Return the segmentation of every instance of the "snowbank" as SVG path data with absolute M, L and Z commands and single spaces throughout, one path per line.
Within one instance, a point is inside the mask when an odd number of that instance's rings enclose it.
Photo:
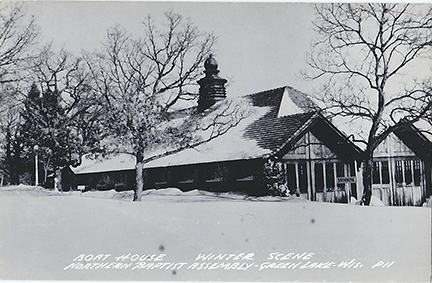
M 59 195 L 61 194 L 57 191 L 53 189 L 46 189 L 42 187 L 38 186 L 34 186 L 19 184 L 21 185 L 16 185 L 6 186 L 0 187 L 0 192 L 1 192 L 8 195 L 19 195 L 24 193 L 28 195 L 35 196 L 48 196 Z
M 184 192 L 177 188 L 168 188 L 164 189 L 149 189 L 142 192 L 142 201 L 148 201 L 163 200 L 172 202 L 181 201 L 179 202 L 192 201 L 196 202 L 201 201 L 255 201 L 278 202 L 284 201 L 291 202 L 307 202 L 307 200 L 294 196 L 288 197 L 266 196 L 260 197 L 256 197 L 234 192 L 224 192 L 222 193 L 203 191 L 196 189 L 190 191 Z M 118 192 L 114 190 L 109 190 L 107 191 L 88 191 L 81 194 L 80 192 L 72 192 L 71 194 L 87 197 L 109 199 L 116 199 L 130 201 L 133 199 L 134 191 L 124 191 Z
M 430 235 L 431 209 L 420 207 L 366 207 L 362 206 L 311 202 L 295 198 L 251 198 L 240 195 L 207 193 L 196 190 L 185 193 L 175 189 L 145 191 L 142 203 L 131 202 L 132 192 L 87 192 L 82 194 L 56 193 L 39 188 L 15 187 L 0 189 L 0 279 L 5 280 L 73 280 L 204 281 L 283 281 L 320 282 L 326 281 L 363 282 L 429 282 L 430 275 L 431 241 Z M 160 264 L 176 264 L 171 268 L 133 268 L 138 264 L 159 263 L 153 260 L 139 262 L 136 257 L 143 258 L 147 255 L 161 256 Z M 250 260 L 204 260 L 202 255 L 224 254 L 249 255 Z M 91 258 L 101 254 L 107 257 L 106 264 L 111 264 L 110 268 L 89 268 L 95 261 Z M 251 264 L 247 270 L 221 268 L 220 263 L 235 267 L 237 263 Z M 119 262 L 129 265 L 124 269 L 111 268 L 116 264 L 128 255 L 136 260 L 126 259 Z M 293 254 L 304 254 L 304 259 L 282 260 L 280 255 L 290 258 Z M 293 268 L 291 264 L 301 264 Z

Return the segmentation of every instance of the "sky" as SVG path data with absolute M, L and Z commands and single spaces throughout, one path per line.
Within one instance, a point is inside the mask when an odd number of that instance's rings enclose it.
M 140 1 L 128 2 L 97 2 L 79 1 L 71 2 L 27 1 L 24 6 L 28 16 L 33 15 L 41 29 L 41 42 L 52 42 L 57 47 L 64 47 L 77 55 L 82 50 L 91 51 L 99 47 L 104 38 L 107 28 L 119 24 L 135 35 L 139 35 L 143 20 L 150 14 L 157 22 L 162 24 L 163 13 L 170 10 L 192 20 L 201 31 L 214 33 L 219 39 L 212 51 L 219 64 L 220 76 L 228 79 L 227 96 L 243 95 L 288 85 L 304 92 L 309 92 L 320 86 L 301 79 L 300 71 L 308 68 L 304 60 L 314 34 L 312 27 L 314 12 L 312 5 L 308 3 L 297 4 L 291 3 L 209 3 L 197 2 L 193 3 L 179 2 L 144 2 Z

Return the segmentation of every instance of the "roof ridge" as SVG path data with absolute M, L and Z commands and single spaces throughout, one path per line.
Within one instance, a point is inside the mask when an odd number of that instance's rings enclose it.
M 241 97 L 247 97 L 259 94 L 262 94 L 268 92 L 284 89 L 288 87 L 289 88 L 293 88 L 289 86 L 281 86 L 279 87 L 278 87 L 270 89 L 260 91 L 244 95 Z

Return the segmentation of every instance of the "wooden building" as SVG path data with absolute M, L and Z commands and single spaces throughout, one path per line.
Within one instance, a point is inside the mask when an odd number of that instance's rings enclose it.
M 412 127 L 389 134 L 385 140 L 378 146 L 374 153 L 374 160 L 372 174 L 372 183 L 373 195 L 381 199 L 384 204 L 393 206 L 410 205 L 421 205 L 431 194 L 431 156 L 432 144 L 416 127 Z
M 332 125 L 306 95 L 290 87 L 283 87 L 242 97 L 248 103 L 254 113 L 224 135 L 197 148 L 185 150 L 179 153 L 155 160 L 146 164 L 145 184 L 146 188 L 157 188 L 176 187 L 184 191 L 196 189 L 218 192 L 231 191 L 260 196 L 272 193 L 273 187 L 286 187 L 290 193 L 311 200 L 334 202 L 348 202 L 351 196 L 357 197 L 357 160 L 361 152 L 346 136 Z M 279 168 L 279 174 L 284 180 L 273 185 L 266 168 L 269 161 Z
M 134 189 L 135 183 L 135 167 L 136 163 L 135 158 L 129 155 L 123 154 L 110 157 L 111 158 L 89 158 L 84 157 L 81 165 L 77 167 L 70 167 L 70 171 L 74 174 L 74 184 L 70 186 L 76 189 L 85 191 L 92 190 L 109 190 L 114 189 L 118 191 Z M 65 188 L 70 187 L 66 185 Z
M 149 162 L 144 165 L 144 179 L 145 189 L 175 187 L 185 191 L 196 189 L 217 192 L 233 192 L 256 196 L 280 193 L 295 195 L 313 201 L 348 203 L 352 197 L 360 199 L 362 195 L 362 169 L 358 162 L 361 157 L 362 151 L 348 139 L 346 134 L 337 129 L 305 94 L 288 86 L 248 95 L 240 98 L 241 104 L 247 106 L 250 114 L 228 132 L 209 142 Z M 373 195 L 379 198 L 387 205 L 420 205 L 431 193 L 431 142 L 413 127 L 406 130 L 390 134 L 377 149 L 374 155 L 373 182 Z M 77 185 L 86 186 L 86 189 L 133 189 L 135 181 L 135 160 L 121 155 L 107 160 L 85 160 L 81 166 L 72 169 L 77 178 Z M 200 97 L 195 111 L 210 112 L 227 101 L 225 86 L 226 80 L 220 78 L 216 60 L 211 57 L 205 63 L 205 77 L 198 82 L 200 86 Z

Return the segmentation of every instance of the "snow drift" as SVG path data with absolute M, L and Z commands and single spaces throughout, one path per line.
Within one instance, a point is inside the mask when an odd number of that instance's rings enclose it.
M 0 280 L 71 280 L 208 281 L 318 281 L 429 282 L 431 249 L 430 232 L 430 207 L 367 207 L 351 205 L 310 202 L 296 198 L 250 198 L 244 195 L 226 194 L 215 194 L 196 190 L 185 193 L 175 189 L 145 191 L 141 204 L 132 202 L 132 192 L 75 192 L 62 194 L 36 187 L 0 187 Z

